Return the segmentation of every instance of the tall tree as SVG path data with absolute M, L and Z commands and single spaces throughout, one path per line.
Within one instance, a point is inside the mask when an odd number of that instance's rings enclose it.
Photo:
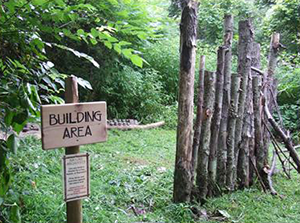
M 176 144 L 176 156 L 174 178 L 174 185 L 173 198 L 174 202 L 186 202 L 190 201 L 190 198 L 192 186 L 192 161 L 193 123 L 194 80 L 196 49 L 197 29 L 197 9 L 198 5 L 196 1 L 191 0 L 186 2 L 183 9 L 181 18 L 180 29 L 180 63 L 179 86 L 178 113 L 177 141 Z

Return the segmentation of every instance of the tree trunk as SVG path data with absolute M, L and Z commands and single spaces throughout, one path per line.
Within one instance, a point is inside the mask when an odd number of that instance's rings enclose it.
M 228 116 L 230 101 L 230 95 L 231 73 L 232 48 L 233 28 L 233 15 L 225 15 L 224 24 L 224 32 L 225 30 L 224 39 L 224 46 L 226 46 L 227 50 L 225 53 L 224 76 L 223 96 L 222 115 L 219 134 L 217 153 L 217 167 L 216 180 L 218 187 L 222 190 L 225 184 L 226 178 L 226 164 L 227 142 L 226 144 L 227 138 L 227 130 Z
M 237 161 L 240 145 L 242 133 L 242 129 L 244 120 L 245 105 L 247 93 L 248 83 L 249 76 L 251 71 L 251 54 L 254 36 L 254 33 L 251 20 L 250 19 L 239 22 L 239 32 L 238 55 L 238 74 L 242 77 L 239 97 L 238 106 L 238 111 L 236 123 L 235 139 L 234 144 L 235 149 L 234 153 L 235 157 L 234 158 L 235 162 L 233 174 L 234 174 L 234 182 L 236 178 L 236 173 Z
M 180 53 L 181 51 L 180 60 L 179 88 L 178 111 L 178 123 L 177 132 L 176 155 L 174 178 L 174 185 L 173 198 L 174 202 L 189 202 L 192 188 L 192 150 L 193 128 L 193 118 L 194 80 L 196 46 L 197 31 L 196 33 L 197 23 L 197 2 L 193 1 L 189 1 L 184 8 L 182 14 L 180 28 Z
M 216 79 L 216 89 L 215 100 L 214 111 L 212 119 L 211 130 L 210 148 L 208 166 L 208 196 L 212 196 L 216 188 L 216 181 L 215 183 L 216 175 L 216 153 L 218 145 L 219 130 L 220 128 L 221 116 L 223 96 L 224 74 L 224 60 L 226 49 L 226 47 L 221 46 L 218 50 L 217 66 Z
M 196 120 L 194 124 L 194 134 L 193 145 L 192 164 L 192 171 L 194 171 L 194 170 L 197 165 L 197 160 L 199 144 L 201 131 L 202 116 L 203 110 L 203 105 L 204 85 L 204 79 L 205 61 L 205 57 L 203 54 L 200 58 L 200 62 L 199 77 L 198 87 L 197 92 L 198 92 L 197 99 L 197 109 Z
M 196 184 L 199 191 L 198 198 L 203 203 L 207 195 L 208 179 L 208 166 L 209 150 L 209 146 L 211 135 L 211 121 L 213 113 L 215 96 L 215 81 L 216 77 L 214 72 L 205 71 L 204 83 L 205 87 L 204 96 L 203 117 L 201 130 L 201 134 L 199 146 L 198 158 L 197 171 Z
M 239 89 L 241 77 L 237 74 L 232 74 L 231 83 L 231 90 L 230 97 L 231 97 L 229 109 L 228 123 L 228 127 L 227 129 L 228 133 L 227 142 L 227 153 L 226 174 L 226 185 L 229 190 L 233 190 L 234 189 L 234 185 L 235 183 L 233 179 L 234 157 L 234 142 L 236 122 L 238 109 L 238 105 Z

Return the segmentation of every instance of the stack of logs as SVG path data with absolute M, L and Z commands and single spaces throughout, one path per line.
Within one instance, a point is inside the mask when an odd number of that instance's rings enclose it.
M 268 57 L 268 68 L 266 72 L 260 71 L 260 44 L 254 42 L 254 32 L 251 19 L 240 21 L 238 29 L 239 38 L 238 45 L 238 64 L 237 73 L 231 72 L 233 29 L 233 19 L 232 15 L 226 15 L 224 22 L 224 44 L 219 47 L 217 55 L 217 72 L 205 71 L 205 57 L 201 55 L 197 100 L 197 114 L 194 126 L 194 132 L 192 162 L 192 173 L 196 168 L 196 196 L 198 200 L 203 201 L 208 197 L 217 195 L 225 191 L 230 191 L 247 187 L 252 185 L 255 178 L 259 181 L 264 191 L 271 190 L 271 194 L 276 194 L 271 179 L 275 166 L 275 161 L 280 152 L 280 147 L 271 139 L 274 139 L 269 124 L 273 127 L 274 131 L 278 132 L 293 160 L 295 169 L 299 172 L 300 168 L 300 162 L 289 137 L 273 119 L 272 113 L 277 108 L 276 97 L 276 80 L 274 76 L 279 51 L 282 46 L 279 41 L 280 37 L 278 33 L 273 34 Z M 274 144 L 275 151 L 271 168 L 268 164 L 269 148 L 271 140 Z

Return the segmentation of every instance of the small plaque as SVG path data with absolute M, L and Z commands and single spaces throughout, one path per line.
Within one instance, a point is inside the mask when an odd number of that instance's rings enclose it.
M 76 200 L 78 200 L 89 197 L 90 191 L 90 173 L 89 156 L 88 152 L 83 154 L 66 155 L 62 158 L 63 166 L 63 175 L 64 195 L 64 199 L 66 202 Z

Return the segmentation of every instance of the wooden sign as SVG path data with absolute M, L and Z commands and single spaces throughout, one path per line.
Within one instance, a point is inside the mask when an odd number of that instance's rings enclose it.
M 90 175 L 89 154 L 87 153 L 83 154 L 66 155 L 62 158 L 63 166 L 63 175 L 64 195 L 64 199 L 66 202 L 83 199 L 84 198 L 89 197 L 90 193 Z
M 41 107 L 42 127 L 42 146 L 44 150 L 62 147 L 67 147 L 93 143 L 107 141 L 106 102 L 90 102 L 88 103 L 78 103 L 58 105 L 45 105 Z

